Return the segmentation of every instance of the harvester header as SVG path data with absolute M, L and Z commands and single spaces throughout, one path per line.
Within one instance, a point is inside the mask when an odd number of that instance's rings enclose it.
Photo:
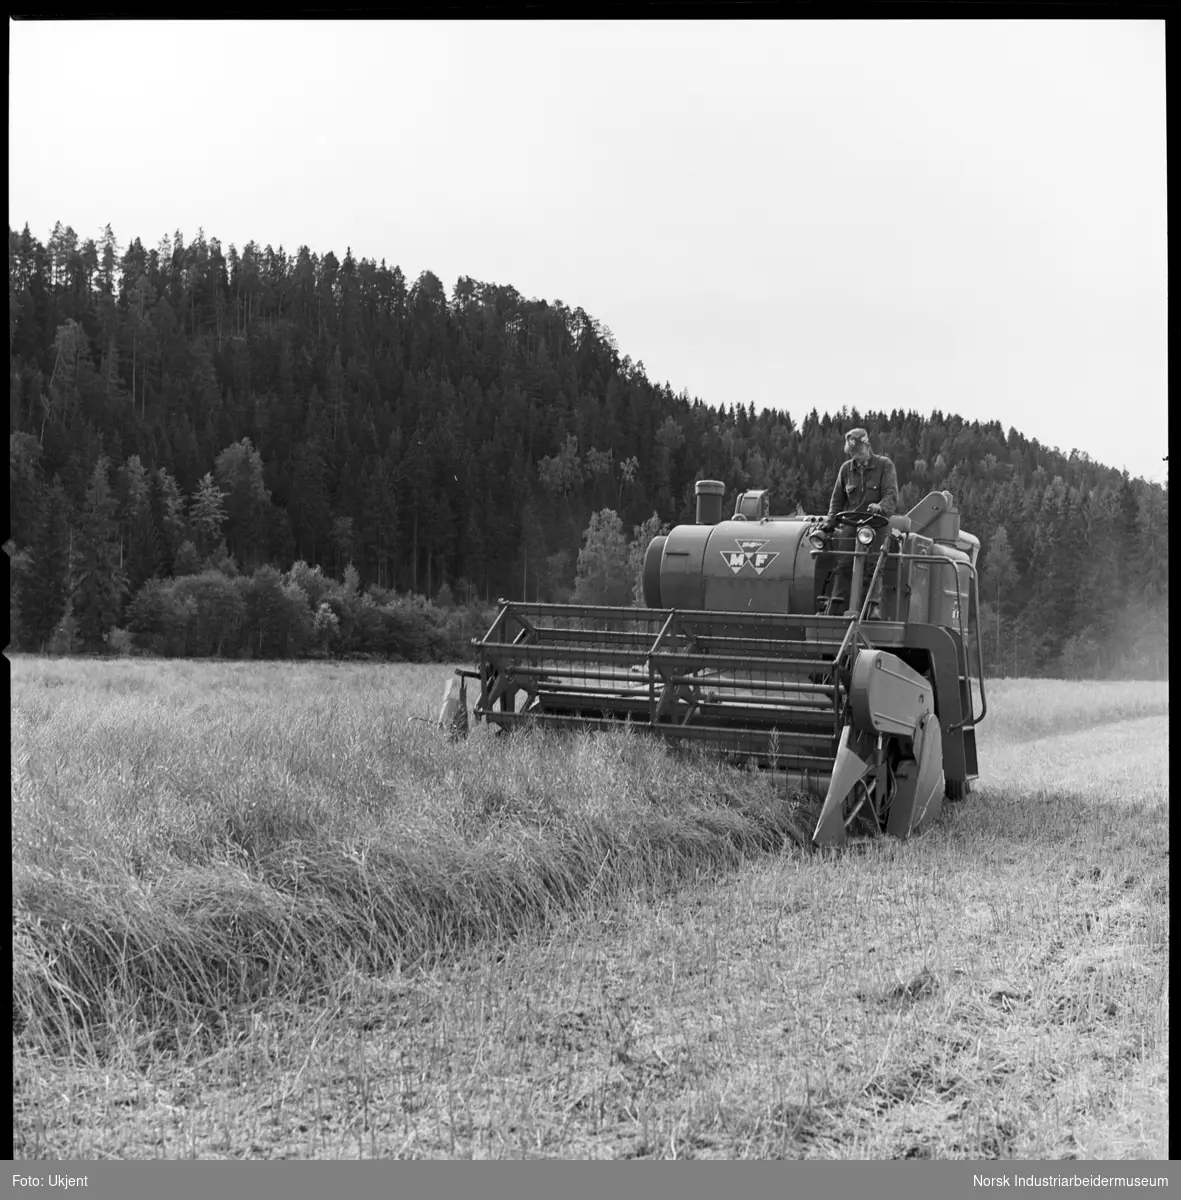
M 811 838 L 816 845 L 840 845 L 853 831 L 909 837 L 937 818 L 945 796 L 959 800 L 977 774 L 975 727 L 986 711 L 980 656 L 975 537 L 963 531 L 951 493 L 933 491 L 902 517 L 847 511 L 835 519 L 845 536 L 832 538 L 820 516 L 771 516 L 766 490 L 738 494 L 731 517 L 723 519 L 724 484 L 704 479 L 696 484 L 696 521 L 651 539 L 642 568 L 644 608 L 504 602 L 485 637 L 473 640 L 476 667 L 457 673 L 480 683 L 473 716 L 508 731 L 525 724 L 602 730 L 623 721 L 677 743 L 696 744 L 733 760 L 784 773 L 792 785 L 823 799 Z M 459 679 L 444 704 L 444 717 L 457 706 Z

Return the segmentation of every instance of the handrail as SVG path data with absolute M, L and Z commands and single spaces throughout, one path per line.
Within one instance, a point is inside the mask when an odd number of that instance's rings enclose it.
M 857 625 L 865 618 L 873 585 L 886 558 L 893 558 L 899 561 L 916 561 L 955 568 L 957 572 L 957 595 L 958 591 L 958 569 L 963 568 L 968 570 L 976 604 L 975 636 L 979 669 L 978 675 L 973 678 L 970 668 L 970 656 L 966 655 L 969 685 L 973 680 L 978 684 L 982 707 L 978 715 L 974 713 L 974 700 L 969 686 L 969 717 L 948 727 L 947 731 L 952 732 L 967 726 L 974 726 L 983 720 L 987 712 L 987 698 L 984 680 L 982 639 L 979 611 L 978 569 L 970 561 L 964 562 L 937 554 L 917 554 L 889 550 L 888 541 L 884 541 L 870 582 L 866 589 Z M 857 547 L 851 550 L 813 550 L 811 555 L 854 556 L 866 553 Z M 958 620 L 957 631 L 966 649 L 971 630 L 965 627 L 963 610 L 957 604 Z M 842 642 L 841 651 L 845 650 L 848 634 Z
M 896 557 L 912 560 L 920 559 L 924 562 L 952 566 L 958 570 L 962 568 L 969 572 L 971 586 L 975 592 L 977 661 L 979 665 L 979 674 L 975 677 L 981 695 L 981 710 L 978 716 L 973 711 L 973 700 L 969 685 L 969 705 L 970 717 L 947 727 L 949 733 L 967 726 L 974 726 L 982 721 L 987 712 L 987 701 L 984 683 L 982 639 L 979 614 L 978 569 L 970 562 L 962 562 L 939 555 L 900 554 Z M 957 630 L 965 649 L 970 631 L 964 627 L 964 615 L 958 604 L 959 623 Z M 966 655 L 967 677 L 970 686 L 972 680 L 970 656 Z
M 973 712 L 974 700 L 971 694 L 972 673 L 970 656 L 966 652 L 967 642 L 971 630 L 964 628 L 964 614 L 958 604 L 959 622 L 957 631 L 965 647 L 967 674 L 969 685 L 969 717 L 948 727 L 948 732 L 956 731 L 966 726 L 974 726 L 984 719 L 987 712 L 987 700 L 984 682 L 982 637 L 980 624 L 978 579 L 979 573 L 975 565 L 969 561 L 964 562 L 939 555 L 916 555 L 899 553 L 899 559 L 921 559 L 925 562 L 951 566 L 957 570 L 957 596 L 958 592 L 958 570 L 962 568 L 969 572 L 971 586 L 974 592 L 976 615 L 975 629 L 977 650 L 978 674 L 975 679 L 979 687 L 981 702 L 981 710 L 978 716 Z
M 973 713 L 971 720 L 959 722 L 953 728 L 957 729 L 969 724 L 973 727 L 983 719 L 987 712 L 987 701 L 984 681 L 982 637 L 979 601 L 978 574 L 974 564 L 968 563 L 974 595 L 976 618 L 976 629 L 977 659 L 979 670 L 978 681 L 981 699 L 981 710 L 978 716 Z M 971 696 L 969 687 L 969 708 L 972 709 Z M 969 670 L 969 683 L 971 680 L 971 675 Z

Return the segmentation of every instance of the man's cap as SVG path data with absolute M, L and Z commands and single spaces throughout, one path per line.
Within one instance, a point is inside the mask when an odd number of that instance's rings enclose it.
M 858 427 L 846 432 L 845 439 L 847 443 L 860 444 L 869 444 L 869 436 L 866 429 Z

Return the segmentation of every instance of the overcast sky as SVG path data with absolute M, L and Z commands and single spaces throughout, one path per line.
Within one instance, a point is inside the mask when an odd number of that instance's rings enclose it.
M 613 330 L 620 352 L 644 363 L 648 377 L 708 402 L 784 407 L 800 420 L 812 407 L 954 411 L 1160 481 L 1167 438 L 1166 178 L 1164 21 L 864 22 L 67 22 L 10 24 L 10 226 L 47 240 L 56 219 L 91 237 L 110 221 L 122 245 L 137 236 L 149 247 L 174 230 L 232 241 L 385 259 L 412 279 L 430 269 L 451 289 L 462 274 L 586 310 Z

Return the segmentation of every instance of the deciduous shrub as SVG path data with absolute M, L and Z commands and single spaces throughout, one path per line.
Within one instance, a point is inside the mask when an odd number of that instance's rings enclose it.
M 247 607 L 237 582 L 215 568 L 174 581 L 172 594 L 180 601 L 191 600 L 196 609 L 189 627 L 188 653 L 195 656 L 234 656 L 241 645 Z
M 104 643 L 111 654 L 124 656 L 132 654 L 134 647 L 134 640 L 132 635 L 127 629 L 115 627 L 108 631 L 104 638 Z
M 494 609 L 477 606 L 440 606 L 421 596 L 407 596 L 372 588 L 362 594 L 353 578 L 342 583 L 325 576 L 320 569 L 298 563 L 287 575 L 268 565 L 257 568 L 252 575 L 233 577 L 213 567 L 175 580 L 147 580 L 125 609 L 126 647 L 167 656 L 247 656 L 264 659 L 297 658 L 313 654 L 353 655 L 415 662 L 453 662 L 470 658 L 470 639 L 486 631 L 495 616 Z
M 144 584 L 128 604 L 125 614 L 125 626 L 132 635 L 136 646 L 151 653 L 166 656 L 184 656 L 188 651 L 188 629 L 196 614 L 196 602 L 190 597 L 180 597 L 175 590 L 177 581 L 152 579 Z
M 270 659 L 297 656 L 306 650 L 312 635 L 312 622 L 306 594 L 298 585 L 286 582 L 274 567 L 264 566 L 257 569 L 251 577 L 238 581 L 246 607 L 243 649 L 256 657 Z

